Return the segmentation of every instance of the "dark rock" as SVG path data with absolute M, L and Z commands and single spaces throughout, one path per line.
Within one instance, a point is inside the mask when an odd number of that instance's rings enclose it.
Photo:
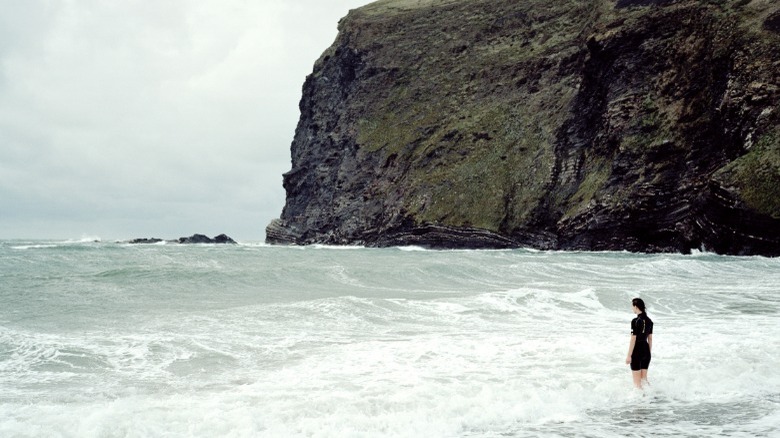
M 621 8 L 643 6 L 660 6 L 667 5 L 673 3 L 678 0 L 618 0 L 616 3 L 616 8 Z
M 231 238 L 225 234 L 220 234 L 213 239 L 214 243 L 225 244 L 236 244 L 236 242 Z
M 302 235 L 296 232 L 296 226 L 280 219 L 275 219 L 266 227 L 266 242 L 270 243 L 287 244 L 295 244 L 304 243 L 302 240 Z
M 205 235 L 199 234 L 195 234 L 188 237 L 181 237 L 178 239 L 178 243 L 183 244 L 235 244 L 236 242 L 231 238 L 225 234 L 221 234 L 217 236 L 213 239 Z
M 780 33 L 780 11 L 770 14 L 764 22 L 763 26 L 766 29 L 773 32 Z
M 339 23 L 339 37 L 317 62 L 304 83 L 300 118 L 291 147 L 292 167 L 282 178 L 287 197 L 281 216 L 266 228 L 268 243 L 392 245 L 414 244 L 435 247 L 529 247 L 555 249 L 687 252 L 700 247 L 727 254 L 780 254 L 780 40 L 778 2 L 727 2 L 715 0 L 621 0 L 617 2 L 554 0 L 459 0 L 419 3 L 387 0 L 355 9 Z
M 175 240 L 165 241 L 168 243 L 191 244 L 234 244 L 238 243 L 225 234 L 221 234 L 212 239 L 205 235 L 199 234 L 195 234 L 188 237 L 181 237 Z M 136 238 L 127 242 L 131 244 L 153 244 L 162 242 L 165 240 L 158 238 Z
M 133 244 L 153 244 L 163 242 L 163 239 L 155 238 L 137 238 L 129 241 L 128 243 Z
M 370 243 L 373 246 L 385 247 L 390 246 L 418 246 L 426 248 L 437 249 L 451 248 L 460 249 L 518 248 L 517 242 L 504 236 L 481 229 L 469 228 L 461 228 L 432 225 L 422 227 L 410 228 L 401 228 L 397 230 L 389 230 L 379 239 Z
M 199 234 L 193 234 L 192 236 L 186 237 L 180 237 L 178 240 L 179 243 L 186 244 L 207 244 L 214 243 L 214 240 L 205 235 Z

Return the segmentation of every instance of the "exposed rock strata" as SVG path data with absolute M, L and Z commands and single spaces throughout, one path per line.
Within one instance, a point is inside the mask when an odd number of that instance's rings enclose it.
M 304 84 L 300 119 L 292 146 L 292 169 L 283 176 L 288 198 L 280 219 L 267 226 L 268 243 L 393 245 L 416 244 L 434 247 L 529 247 L 555 249 L 687 252 L 697 247 L 729 254 L 780 254 L 780 3 L 763 0 L 658 0 L 530 0 L 521 2 L 504 0 L 383 0 L 353 11 L 339 23 L 340 35 L 318 61 Z

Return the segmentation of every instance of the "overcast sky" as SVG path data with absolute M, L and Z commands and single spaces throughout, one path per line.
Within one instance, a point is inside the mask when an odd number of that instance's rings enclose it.
M 224 232 L 240 241 L 262 241 L 267 222 L 280 215 L 285 200 L 281 174 L 290 169 L 290 146 L 296 125 L 302 84 L 317 58 L 335 40 L 337 21 L 351 9 L 367 4 L 370 0 L 121 0 L 0 0 L 0 233 L 0 238 L 127 239 L 137 237 L 174 238 L 200 232 L 211 236 Z

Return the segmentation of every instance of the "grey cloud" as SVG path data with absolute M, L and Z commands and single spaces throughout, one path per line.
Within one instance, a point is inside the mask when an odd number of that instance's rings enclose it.
M 301 85 L 317 57 L 335 39 L 337 19 L 368 1 L 180 1 L 160 2 L 2 2 L 3 12 L 0 24 L 0 238 L 27 237 L 74 237 L 78 234 L 99 234 L 106 238 L 129 238 L 144 233 L 167 236 L 197 232 L 226 232 L 240 239 L 261 240 L 266 223 L 280 213 L 284 199 L 280 175 L 289 168 L 289 147 L 297 120 Z

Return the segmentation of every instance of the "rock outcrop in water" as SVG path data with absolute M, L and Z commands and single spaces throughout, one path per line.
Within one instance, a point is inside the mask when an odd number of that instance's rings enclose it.
M 199 234 L 195 234 L 188 237 L 181 237 L 178 239 L 178 243 L 187 244 L 201 243 L 212 244 L 235 244 L 236 242 L 231 238 L 225 234 L 221 234 L 213 238 L 213 239 L 205 235 Z
M 135 238 L 127 242 L 131 244 L 155 244 L 163 242 L 169 243 L 190 244 L 236 244 L 237 242 L 225 234 L 221 234 L 212 238 L 202 234 L 194 234 L 188 237 L 181 237 L 175 240 L 169 240 L 165 241 L 159 238 Z
M 163 239 L 157 238 L 135 238 L 127 242 L 127 243 L 134 244 L 155 244 L 163 242 Z
M 382 0 L 352 11 L 340 22 L 337 40 L 320 58 L 304 84 L 300 118 L 292 146 L 292 169 L 283 176 L 288 199 L 281 216 L 267 227 L 268 243 L 394 245 L 483 248 L 526 246 L 547 249 L 685 252 L 698 248 L 732 254 L 780 255 L 780 3 L 767 0 L 526 0 Z

